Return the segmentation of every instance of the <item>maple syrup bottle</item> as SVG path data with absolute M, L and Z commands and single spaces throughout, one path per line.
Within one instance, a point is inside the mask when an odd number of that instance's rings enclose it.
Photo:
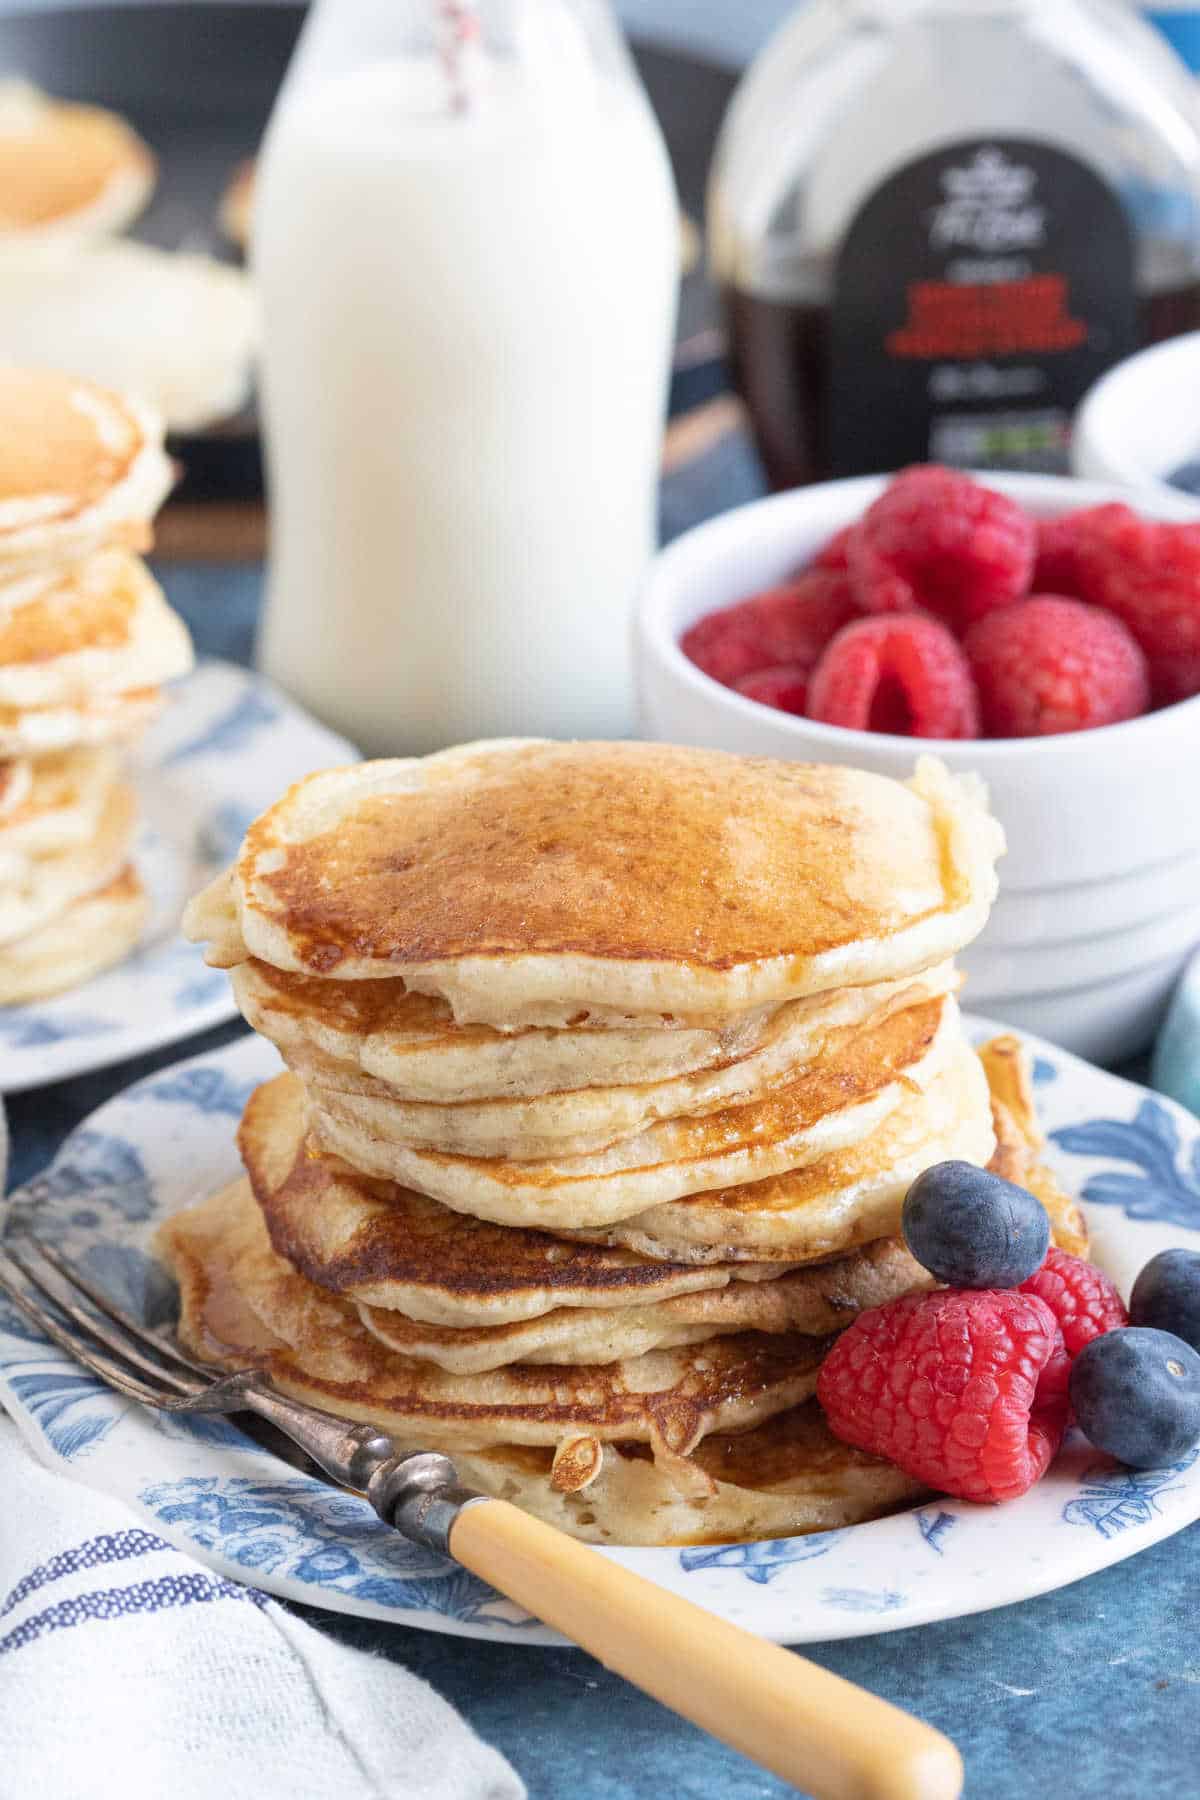
M 709 198 L 710 257 L 724 293 L 733 366 L 772 485 L 780 487 L 929 460 L 980 469 L 1066 470 L 1073 413 L 1084 392 L 1108 367 L 1144 344 L 1200 326 L 1200 139 L 1193 79 L 1155 30 L 1117 0 L 811 0 L 769 43 L 735 93 L 718 145 Z

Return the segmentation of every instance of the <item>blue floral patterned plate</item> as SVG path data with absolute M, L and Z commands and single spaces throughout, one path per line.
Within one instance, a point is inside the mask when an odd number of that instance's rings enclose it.
M 163 1418 L 125 1404 L 31 1332 L 0 1302 L 0 1394 L 37 1456 L 81 1481 L 122 1497 L 142 1519 L 222 1573 L 310 1604 L 437 1631 L 532 1644 L 560 1641 L 472 1575 L 390 1533 L 365 1504 L 293 1469 L 224 1422 Z M 985 1508 L 944 1498 L 860 1527 L 786 1540 L 682 1549 L 601 1551 L 769 1638 L 796 1643 L 879 1632 L 1005 1605 L 1063 1585 L 1143 1549 L 1200 1517 L 1200 1462 L 1194 1454 L 1172 1468 L 1140 1474 L 1116 1465 L 1074 1436 L 1044 1481 L 1017 1503 Z M 50 1170 L 11 1198 L 10 1209 L 29 1210 L 113 1293 L 154 1321 L 172 1304 L 169 1283 L 145 1247 L 158 1218 L 213 1191 L 239 1173 L 233 1130 L 251 1088 L 279 1068 L 273 1050 L 247 1038 L 216 1054 L 158 1073 L 107 1104 L 70 1137 Z M 1054 1168 L 1086 1208 L 1097 1259 L 1126 1290 L 1146 1259 L 1170 1243 L 1200 1246 L 1200 1121 L 1175 1106 L 1044 1044 L 1036 1044 L 1038 1093 Z
M 178 937 L 179 918 L 185 901 L 231 859 L 247 826 L 290 782 L 311 771 L 358 758 L 351 746 L 315 722 L 260 677 L 224 662 L 208 661 L 172 689 L 170 705 L 140 745 L 134 771 L 144 818 L 135 857 L 152 900 L 151 916 L 140 945 L 128 959 L 83 986 L 53 998 L 17 1007 L 0 1007 L 0 1092 L 14 1093 L 121 1061 L 195 1034 L 236 1014 L 227 977 L 204 964 L 202 950 Z

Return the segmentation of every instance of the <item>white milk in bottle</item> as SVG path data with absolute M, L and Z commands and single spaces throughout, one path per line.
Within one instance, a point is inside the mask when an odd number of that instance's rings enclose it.
M 677 289 L 678 233 L 674 188 L 660 134 L 612 23 L 592 0 L 519 0 L 445 9 L 461 31 L 458 53 L 447 54 L 433 9 L 392 0 L 319 0 L 272 121 L 262 161 L 253 256 L 264 307 L 263 391 L 272 513 L 268 601 L 260 649 L 264 670 L 369 753 L 420 753 L 454 741 L 492 735 L 613 736 L 631 729 L 629 609 L 655 539 L 656 491 Z

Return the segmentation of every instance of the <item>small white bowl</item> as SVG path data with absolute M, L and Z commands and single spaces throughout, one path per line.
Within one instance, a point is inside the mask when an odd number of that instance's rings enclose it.
M 1167 340 L 1131 356 L 1110 369 L 1087 394 L 1078 413 L 1072 433 L 1072 466 L 1077 477 L 1138 487 L 1138 503 L 1152 512 L 1151 495 L 1166 502 L 1180 499 L 1182 491 L 1169 483 L 1168 476 L 1182 465 L 1200 460 L 1200 335 L 1200 330 Z
M 643 589 L 636 619 L 635 659 L 641 732 L 649 738 L 799 760 L 847 763 L 904 779 L 920 753 L 932 750 L 954 770 L 981 773 L 1009 839 L 999 898 L 983 937 L 961 959 L 969 977 L 968 1003 L 1097 1061 L 1111 1061 L 1140 1051 L 1153 1035 L 1175 980 L 1200 936 L 1200 812 L 1192 789 L 1200 767 L 1200 697 L 1114 727 L 1033 739 L 944 742 L 846 730 L 776 711 L 744 698 L 706 676 L 682 654 L 678 639 L 698 618 L 788 577 L 841 526 L 857 518 L 886 485 L 886 477 L 867 477 L 798 489 L 729 512 L 685 534 L 656 558 Z M 1042 518 L 1130 496 L 1124 491 L 1057 476 L 982 475 Z M 1198 509 L 1186 496 L 1169 489 L 1135 499 L 1149 516 L 1194 520 Z

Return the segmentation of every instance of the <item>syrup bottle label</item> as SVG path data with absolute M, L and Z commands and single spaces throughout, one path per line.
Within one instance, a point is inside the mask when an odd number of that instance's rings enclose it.
M 852 221 L 838 257 L 834 278 L 830 356 L 830 448 L 833 474 L 847 475 L 930 460 L 960 466 L 1056 471 L 1066 469 L 1072 416 L 1084 392 L 1105 369 L 1137 347 L 1133 239 L 1125 213 L 1115 194 L 1093 170 L 1059 149 L 1015 137 L 961 141 L 907 164 L 874 191 Z

